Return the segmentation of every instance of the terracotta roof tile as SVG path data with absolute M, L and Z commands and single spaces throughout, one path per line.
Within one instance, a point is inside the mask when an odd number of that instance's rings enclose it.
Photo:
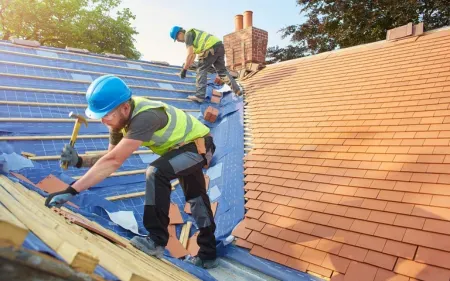
M 382 237 L 394 240 L 401 241 L 403 239 L 406 229 L 402 227 L 391 226 L 389 225 L 384 225 L 380 224 L 377 229 L 375 233 L 376 236 Z
M 394 241 L 388 240 L 385 245 L 383 252 L 389 254 L 400 257 L 405 257 L 403 258 L 411 259 L 414 257 L 417 247 L 417 246 L 412 245 Z
M 415 261 L 406 260 L 399 258 L 394 269 L 394 272 L 422 280 L 445 281 L 450 279 L 450 271 L 445 269 L 440 268 L 424 264 L 415 262 Z
M 415 280 L 410 279 L 406 276 L 396 274 L 391 271 L 385 270 L 380 268 L 378 270 L 374 281 L 406 281 L 411 280 L 409 281 L 413 281 Z
M 266 224 L 261 231 L 261 233 L 267 235 L 277 237 L 281 231 L 285 231 L 285 229 L 269 224 Z
M 307 269 L 309 265 L 309 263 L 298 259 L 292 258 L 288 258 L 286 265 L 292 268 L 296 269 L 300 271 L 306 272 Z
M 397 258 L 396 257 L 380 253 L 379 252 L 369 251 L 364 261 L 369 264 L 389 270 L 393 270 L 394 267 L 397 260 Z
M 368 281 L 373 281 L 375 278 L 377 272 L 377 268 L 376 267 L 361 263 L 353 261 L 350 264 L 346 274 L 345 275 L 345 281 L 359 281 L 363 280 Z
M 316 249 L 326 252 L 338 255 L 342 247 L 342 244 L 331 240 L 325 239 L 321 239 L 316 247 Z
M 326 254 L 325 252 L 320 251 L 306 247 L 303 252 L 300 258 L 305 261 L 318 265 L 322 264 L 323 260 L 324 261 Z
M 325 257 L 324 261 L 322 262 L 322 266 L 341 273 L 345 273 L 350 263 L 350 260 L 336 255 L 331 254 L 327 254 Z
M 253 245 L 253 244 L 243 239 L 236 239 L 235 245 L 240 247 L 248 249 L 252 249 Z
M 244 112 L 251 122 L 253 149 L 245 158 L 245 181 L 247 217 L 244 232 L 248 237 L 237 242 L 251 249 L 251 253 L 297 269 L 332 277 L 336 281 L 383 281 L 448 280 L 450 244 L 450 114 L 450 64 L 448 60 L 450 40 L 450 30 L 443 29 L 395 42 L 381 42 L 337 51 L 269 66 L 244 83 L 249 86 L 247 95 L 249 112 Z M 283 96 L 278 94 L 282 88 Z

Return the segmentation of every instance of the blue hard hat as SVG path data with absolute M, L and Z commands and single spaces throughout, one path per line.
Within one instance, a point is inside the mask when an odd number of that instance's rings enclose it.
M 86 98 L 88 106 L 84 113 L 91 119 L 99 119 L 103 117 L 119 105 L 127 101 L 131 98 L 131 91 L 124 81 L 118 77 L 113 75 L 105 75 L 99 77 L 92 82 L 89 87 L 86 94 Z
M 174 26 L 170 31 L 170 36 L 175 42 L 178 32 L 183 28 L 179 26 Z

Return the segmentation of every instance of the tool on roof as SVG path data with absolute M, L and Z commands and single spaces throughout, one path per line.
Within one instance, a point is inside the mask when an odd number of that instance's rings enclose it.
M 87 121 L 84 117 L 78 114 L 73 113 L 75 112 L 70 112 L 69 114 L 69 118 L 73 118 L 76 119 L 73 131 L 71 137 L 70 142 L 70 146 L 74 147 L 75 142 L 77 138 L 78 134 L 80 128 L 82 123 L 84 123 L 86 127 L 88 126 Z M 63 162 L 62 164 L 61 162 L 61 167 L 66 170 L 68 167 L 68 162 Z

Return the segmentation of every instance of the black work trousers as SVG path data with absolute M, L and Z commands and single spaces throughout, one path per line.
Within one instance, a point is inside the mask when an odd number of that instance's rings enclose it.
M 216 258 L 216 243 L 214 234 L 216 227 L 212 212 L 209 198 L 206 192 L 205 180 L 202 169 L 206 160 L 197 151 L 196 145 L 192 142 L 185 145 L 177 149 L 171 150 L 150 164 L 146 172 L 146 190 L 143 223 L 145 227 L 149 232 L 149 237 L 158 245 L 166 247 L 169 237 L 168 229 L 169 221 L 169 214 L 171 187 L 171 180 L 178 178 L 186 199 L 186 201 L 190 203 L 192 215 L 199 229 L 199 234 L 197 239 L 197 243 L 200 248 L 197 256 L 204 260 L 211 260 Z M 212 136 L 207 136 L 205 139 L 206 150 L 214 153 L 215 147 Z
M 237 83 L 233 77 L 229 73 L 225 65 L 225 59 L 224 61 L 225 52 L 224 45 L 221 43 L 214 47 L 214 54 L 210 53 L 204 58 L 199 58 L 199 64 L 197 69 L 196 84 L 196 92 L 195 96 L 201 99 L 204 99 L 206 95 L 207 79 L 208 70 L 212 65 L 221 79 L 231 88 L 233 92 L 237 93 L 239 87 Z

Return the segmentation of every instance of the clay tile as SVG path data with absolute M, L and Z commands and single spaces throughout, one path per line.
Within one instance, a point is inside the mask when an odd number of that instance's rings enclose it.
M 177 204 L 171 203 L 170 205 L 169 212 L 170 224 L 183 224 L 184 222 L 183 220 Z

